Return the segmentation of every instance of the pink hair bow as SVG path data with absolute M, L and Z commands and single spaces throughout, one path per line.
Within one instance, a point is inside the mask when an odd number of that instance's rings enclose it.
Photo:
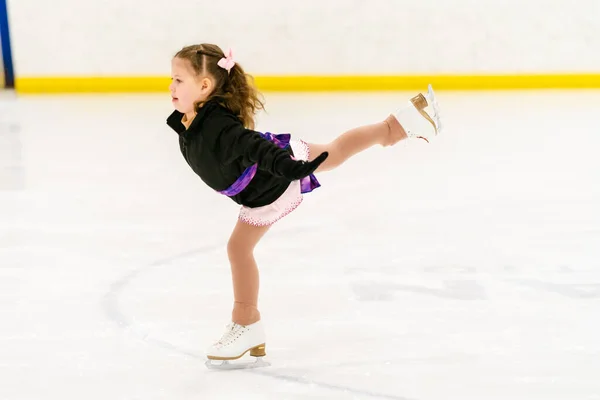
M 217 64 L 222 68 L 226 69 L 228 73 L 230 72 L 231 68 L 235 65 L 235 61 L 233 60 L 233 56 L 232 51 L 230 48 L 226 54 L 226 57 L 221 58 L 218 62 Z

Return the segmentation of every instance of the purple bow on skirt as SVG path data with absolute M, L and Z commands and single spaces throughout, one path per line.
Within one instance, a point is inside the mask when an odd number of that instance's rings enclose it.
M 245 189 L 254 177 L 258 168 L 258 164 L 253 164 L 245 170 L 239 178 L 228 188 L 219 192 L 227 196 L 235 196 Z M 262 137 L 274 143 L 281 148 L 289 147 L 291 136 L 290 134 L 273 134 L 268 132 L 266 133 L 259 133 Z M 300 179 L 301 193 L 307 193 L 321 186 L 314 174 L 308 176 Z

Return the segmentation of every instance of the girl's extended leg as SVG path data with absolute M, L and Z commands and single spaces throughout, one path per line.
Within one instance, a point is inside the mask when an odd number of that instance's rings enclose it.
M 309 144 L 309 161 L 313 160 L 326 150 L 329 154 L 328 158 L 319 166 L 315 172 L 322 172 L 336 168 L 354 155 L 375 145 L 389 146 L 409 137 L 423 139 L 428 142 L 441 131 L 440 110 L 432 86 L 429 85 L 427 94 L 420 93 L 413 97 L 397 112 L 388 116 L 383 122 L 363 126 L 347 131 L 328 144 Z
M 399 141 L 407 138 L 407 135 L 403 128 L 395 117 L 391 115 L 382 122 L 361 126 L 350 130 L 342 134 L 330 143 L 326 144 L 308 144 L 310 153 L 309 162 L 325 151 L 329 151 L 329 157 L 319 167 L 315 172 L 321 172 L 331 170 L 337 167 L 354 155 L 375 145 L 388 146 L 395 144 Z
M 231 266 L 234 296 L 234 305 L 232 313 L 232 321 L 241 325 L 249 325 L 260 320 L 260 314 L 257 307 L 259 287 L 259 272 L 253 253 L 256 245 L 268 230 L 270 226 L 256 226 L 250 225 L 238 220 L 236 225 L 228 242 L 227 248 L 228 256 Z

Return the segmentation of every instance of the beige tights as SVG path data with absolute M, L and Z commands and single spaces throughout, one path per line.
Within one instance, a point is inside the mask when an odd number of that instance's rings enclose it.
M 248 325 L 260 320 L 260 314 L 258 310 L 259 274 L 258 267 L 254 257 L 254 249 L 260 240 L 268 230 L 269 226 L 262 227 L 250 225 L 238 220 L 227 246 L 228 256 L 231 266 L 234 294 L 234 305 L 232 315 L 232 321 L 242 325 Z M 344 133 L 328 144 L 309 144 L 311 161 L 324 151 L 329 151 L 329 157 L 315 172 L 321 172 L 330 170 L 340 165 L 355 154 L 375 145 L 390 146 L 408 137 L 394 116 L 389 116 L 385 121 L 355 128 Z
M 350 130 L 339 136 L 330 143 L 326 144 L 309 144 L 310 152 L 309 160 L 312 160 L 325 151 L 329 151 L 329 156 L 319 167 L 315 172 L 322 172 L 331 170 L 339 166 L 354 155 L 375 145 L 387 146 L 391 146 L 404 139 L 407 139 L 407 134 L 401 125 L 395 117 L 390 115 L 382 122 L 361 126 Z

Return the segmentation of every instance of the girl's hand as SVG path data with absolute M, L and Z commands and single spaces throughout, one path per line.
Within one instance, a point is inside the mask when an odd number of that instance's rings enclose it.
M 288 179 L 293 180 L 297 180 L 305 177 L 311 174 L 325 161 L 328 156 L 328 152 L 322 152 L 317 158 L 310 162 L 301 160 L 293 160 L 292 158 L 288 158 L 280 161 L 279 170 L 282 176 Z

